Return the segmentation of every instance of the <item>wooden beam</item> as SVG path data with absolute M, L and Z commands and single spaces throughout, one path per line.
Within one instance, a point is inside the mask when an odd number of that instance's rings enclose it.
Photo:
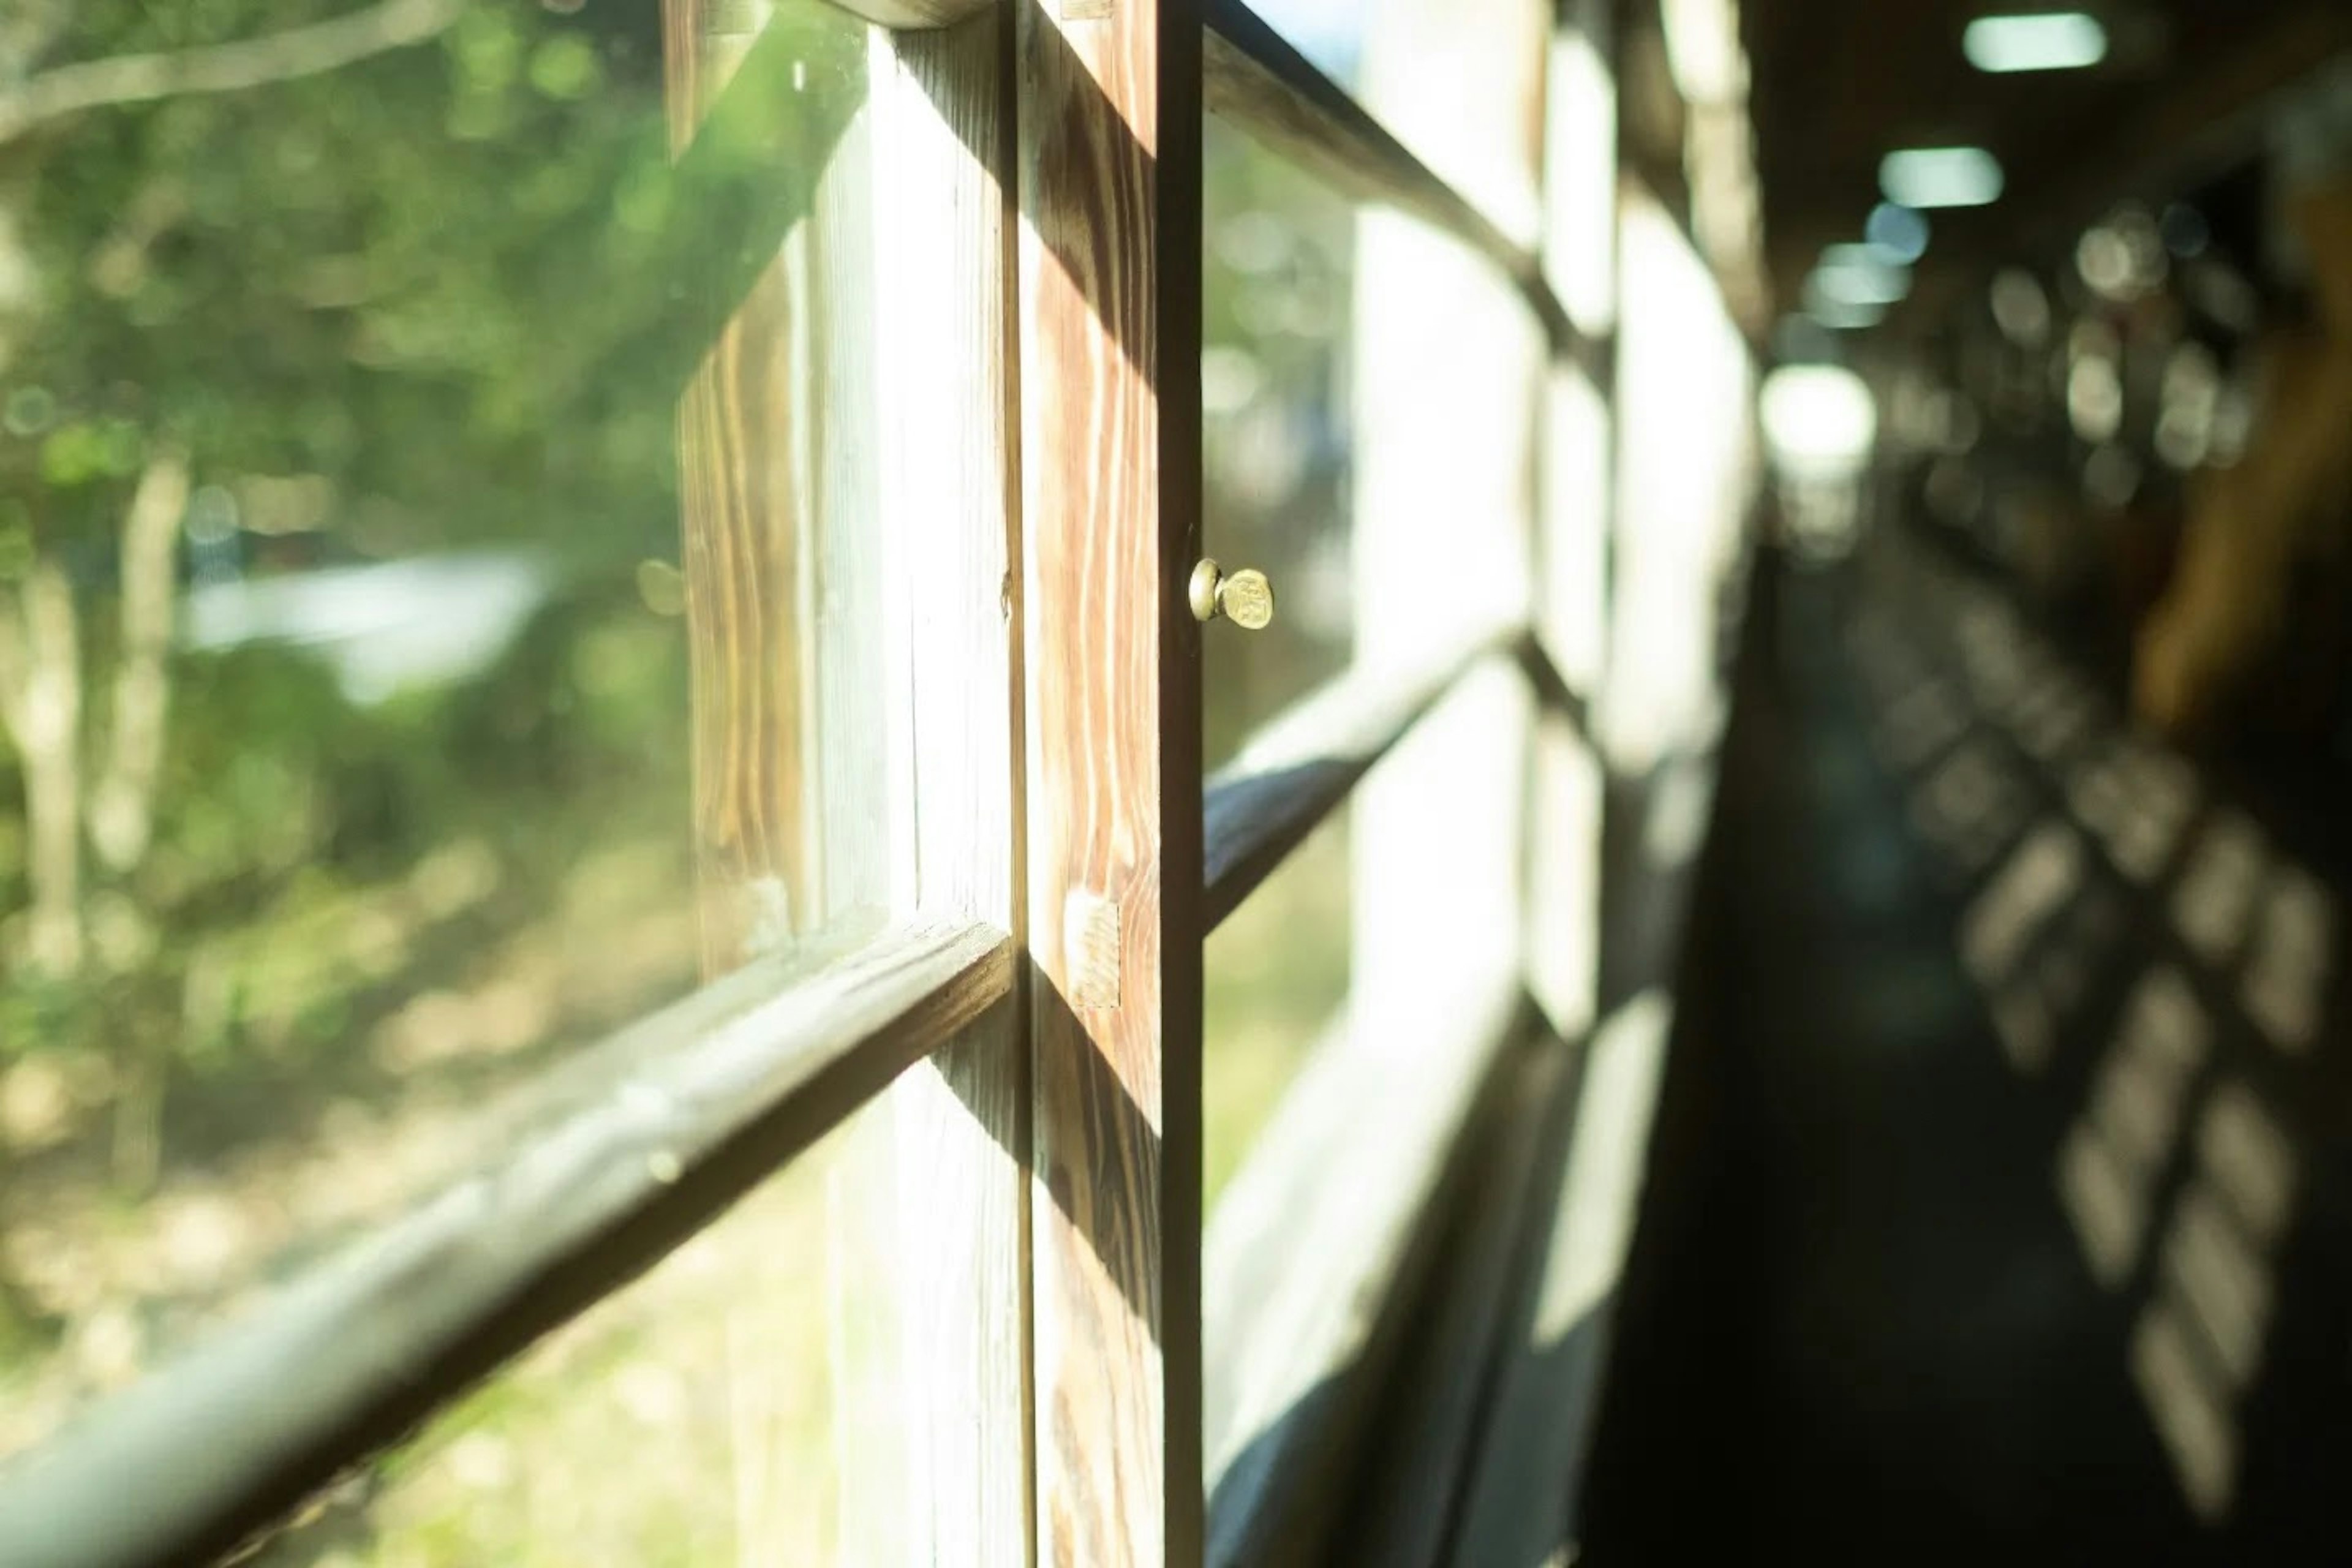
M 1470 668 L 1488 657 L 1509 652 L 1526 639 L 1524 629 L 1477 637 L 1417 667 L 1353 669 L 1293 705 L 1254 737 L 1205 786 L 1205 921 L 1211 929 L 1223 922 L 1348 795 L 1358 783 Z
M 1532 539 L 1536 633 L 1525 661 L 1546 700 L 1534 735 L 1528 830 L 1528 984 L 1558 1034 L 1577 1039 L 1591 1024 L 1597 970 L 1602 783 L 1581 700 L 1601 689 L 1608 645 L 1614 377 L 1557 363 L 1548 367 L 1539 396 L 1537 512 Z M 1587 328 L 1612 327 L 1617 318 L 1617 90 L 1610 65 L 1615 52 L 1610 0 L 1560 0 L 1551 13 L 1543 100 L 1544 254 L 1555 283 Z
M 767 958 L 598 1046 L 551 1083 L 550 1108 L 565 1110 L 506 1159 L 297 1279 L 247 1316 L 87 1416 L 11 1471 L 0 1489 L 0 1536 L 11 1568 L 142 1568 L 213 1561 L 416 1425 L 527 1345 L 633 1279 L 1011 993 L 1015 960 L 1010 937 L 984 925 L 896 929 L 845 954 Z
M 1029 911 L 1034 1061 L 1033 1216 L 1038 1557 L 1056 1564 L 1189 1564 L 1201 1559 L 1200 1289 L 1202 776 L 1198 626 L 1187 610 L 1186 585 L 1200 548 L 1201 24 L 1194 0 L 1024 0 L 1018 27 L 1021 363 Z
M 1536 314 L 1553 353 L 1565 356 L 1579 353 L 1579 334 L 1548 280 L 1531 243 L 1515 236 L 1433 170 L 1348 92 L 1315 67 L 1239 0 L 1203 0 L 1209 35 L 1204 57 L 1206 108 L 1357 200 L 1392 206 L 1446 233 L 1501 269 Z
M 1597 337 L 1612 333 L 1616 317 L 1615 201 L 1619 158 L 1619 100 L 1612 0 L 1555 0 L 1545 63 L 1542 113 L 1540 248 L 1547 278 L 1580 329 Z M 1611 377 L 1596 373 L 1594 385 L 1606 388 Z

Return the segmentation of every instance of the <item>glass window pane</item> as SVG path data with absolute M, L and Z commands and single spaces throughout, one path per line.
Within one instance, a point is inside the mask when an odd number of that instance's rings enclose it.
M 1348 515 L 1352 465 L 1345 335 L 1352 306 L 1353 211 L 1340 197 L 1215 119 L 1206 125 L 1204 195 L 1206 242 L 1202 374 L 1205 535 L 1210 550 L 1229 570 L 1251 565 L 1265 573 L 1276 590 L 1277 612 L 1271 626 L 1255 634 L 1220 624 L 1203 640 L 1205 753 L 1212 767 L 1232 755 L 1254 729 L 1346 668 L 1352 639 Z
M 1206 126 L 1204 202 L 1207 232 L 1202 376 L 1207 542 L 1226 567 L 1257 566 L 1274 582 L 1279 608 L 1271 626 L 1255 633 L 1216 625 L 1203 639 L 1205 752 L 1213 768 L 1288 705 L 1345 672 L 1354 637 L 1348 518 L 1352 460 L 1345 340 L 1351 315 L 1355 212 L 1339 196 L 1213 118 Z M 1204 1196 L 1211 1206 L 1347 994 L 1349 928 L 1348 847 L 1343 816 L 1317 833 L 1212 936 L 1205 953 Z
M 276 1538 L 258 1560 L 273 1568 L 575 1568 L 581 1564 L 705 1565 L 865 1561 L 845 1552 L 839 1455 L 865 1405 L 851 1397 L 850 1368 L 875 1363 L 873 1342 L 889 1331 L 888 1298 L 877 1249 L 887 1240 L 866 1225 L 858 1182 L 877 1111 L 870 1108 L 629 1287 L 541 1342 L 405 1445 L 336 1490 L 312 1518 Z
M 1482 82 L 1482 103 L 1526 105 L 1513 122 L 1531 125 L 1540 119 L 1542 45 L 1551 8 L 1528 0 L 1511 0 L 1504 16 L 1488 8 L 1477 28 L 1463 26 L 1457 7 L 1429 4 L 1413 9 L 1358 0 L 1255 0 L 1250 8 L 1314 66 L 1370 107 L 1375 119 L 1438 175 L 1465 195 L 1507 234 L 1534 250 L 1539 216 L 1538 198 L 1529 167 L 1499 168 L 1491 161 L 1465 155 L 1459 135 L 1463 106 L 1439 96 L 1382 90 L 1440 68 L 1456 79 Z
M 1344 808 L 1315 833 L 1211 935 L 1205 948 L 1203 1126 L 1204 1212 L 1213 1212 L 1219 1194 L 1244 1159 L 1309 1055 L 1344 1016 L 1350 973 L 1350 871 L 1347 816 Z
M 871 531 L 871 404 L 850 372 L 866 319 L 824 286 L 872 267 L 865 220 L 826 191 L 867 178 L 859 126 L 867 29 L 816 0 L 784 0 L 763 35 L 713 31 L 702 54 L 713 130 L 674 158 L 658 6 L 406 6 L 404 26 L 323 52 L 288 29 L 356 12 L 319 0 L 222 0 L 201 6 L 40 5 L 0 23 L 0 80 L 121 56 L 277 37 L 260 85 L 97 107 L 24 129 L 0 148 L 0 1454 L 22 1448 L 339 1238 L 376 1223 L 497 1144 L 509 1092 L 746 951 L 873 925 L 893 839 L 876 579 L 853 542 Z M 764 356 L 766 401 L 741 412 L 758 478 L 681 453 L 679 401 L 718 325 L 748 289 L 770 315 L 735 342 Z M 746 602 L 794 661 L 726 655 Z M 704 519 L 726 511 L 737 555 L 681 548 L 680 511 Z M 732 943 L 715 947 L 697 882 L 751 911 Z

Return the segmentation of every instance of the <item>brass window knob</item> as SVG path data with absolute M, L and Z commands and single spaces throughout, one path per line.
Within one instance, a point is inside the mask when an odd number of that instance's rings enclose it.
M 1251 567 L 1226 574 L 1213 558 L 1201 560 L 1190 580 L 1189 603 L 1194 616 L 1203 624 L 1222 616 L 1244 630 L 1264 629 L 1274 619 L 1276 602 L 1271 584 L 1264 574 Z

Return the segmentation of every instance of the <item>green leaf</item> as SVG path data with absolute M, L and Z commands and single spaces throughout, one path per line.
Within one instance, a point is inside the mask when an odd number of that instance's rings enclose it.
M 79 421 L 62 426 L 51 433 L 42 444 L 39 474 L 46 484 L 61 489 L 79 487 L 103 477 L 109 472 L 109 448 L 104 430 L 96 423 Z
M 601 85 L 603 73 L 599 59 L 588 40 L 577 32 L 563 32 L 548 38 L 533 52 L 530 70 L 530 84 L 543 96 L 566 102 L 585 99 Z
M 109 477 L 122 478 L 135 474 L 143 461 L 146 445 L 144 433 L 137 424 L 126 419 L 115 418 L 105 421 L 100 427 L 99 443 L 102 472 Z

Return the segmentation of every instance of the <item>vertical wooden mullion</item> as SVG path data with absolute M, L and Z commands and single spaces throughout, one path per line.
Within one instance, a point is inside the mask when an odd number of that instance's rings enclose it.
M 1484 628 L 1525 619 L 1530 607 L 1536 415 L 1544 346 L 1532 312 L 1492 265 L 1404 215 L 1373 207 L 1358 216 L 1352 375 L 1355 383 L 1353 518 L 1357 666 L 1410 669 Z M 1406 1051 L 1454 1035 L 1459 1018 L 1484 1016 L 1525 988 L 1527 774 L 1533 702 L 1514 671 L 1489 666 L 1471 672 L 1406 737 L 1356 793 L 1349 819 L 1354 879 L 1350 1008 L 1359 1048 Z M 1492 211 L 1513 212 L 1531 186 L 1538 31 L 1537 0 L 1385 0 L 1370 8 L 1360 75 L 1364 103 L 1445 178 Z
M 1529 986 L 1559 1037 L 1572 1044 L 1571 1068 L 1544 1116 L 1518 1275 L 1502 1302 L 1502 1352 L 1490 1384 L 1487 1447 L 1463 1498 L 1451 1563 L 1572 1560 L 1578 1549 L 1585 1459 L 1601 1387 L 1612 1291 L 1629 1215 L 1627 1160 L 1637 1169 L 1648 1111 L 1640 1096 L 1651 1016 L 1599 1020 L 1605 766 L 1590 732 L 1557 708 L 1538 717 L 1531 816 Z M 1546 273 L 1589 351 L 1550 360 L 1543 377 L 1538 467 L 1537 637 L 1570 690 L 1591 700 L 1600 693 L 1608 643 L 1606 573 L 1613 494 L 1613 387 L 1605 384 L 1614 328 L 1616 195 L 1614 77 L 1609 67 L 1609 0 L 1546 0 L 1542 247 Z
M 715 973 L 819 925 L 929 912 L 1021 928 L 1017 639 L 1006 596 L 1017 559 L 1014 426 L 1010 407 L 1012 225 L 1011 16 L 996 10 L 945 30 L 899 34 L 724 0 L 664 0 L 673 144 L 682 148 L 764 26 L 803 29 L 809 113 L 831 116 L 817 160 L 777 165 L 778 196 L 806 212 L 707 357 L 680 413 L 680 442 L 696 721 L 697 815 L 707 969 Z M 1034 1560 L 1028 1419 L 1027 1047 L 1017 1001 L 1005 1002 L 891 1088 L 829 1155 L 834 1425 L 842 1560 L 1016 1568 Z
M 1037 1530 L 1040 1560 L 1058 1563 L 1192 1563 L 1202 1552 L 1199 1306 L 1200 1184 L 1201 825 L 1199 632 L 1185 606 L 1185 582 L 1199 549 L 1200 23 L 1192 0 L 1019 0 L 1019 209 L 1029 919 L 1034 1058 L 1033 1216 Z
M 874 160 L 866 195 L 874 216 L 871 298 L 874 477 L 898 658 L 891 671 L 900 769 L 888 783 L 912 804 L 890 896 L 899 913 L 958 914 L 1020 931 L 1019 637 L 1008 593 L 1019 560 L 1009 281 L 1012 267 L 1012 17 L 993 8 L 949 29 L 875 34 L 868 66 Z M 850 1169 L 887 1265 L 874 1282 L 884 1298 L 836 1307 L 888 1321 L 887 1364 L 852 1368 L 856 1397 L 877 1407 L 844 1454 L 845 1561 L 1011 1568 L 1034 1560 L 1027 1344 L 1030 1291 L 1026 1197 L 1030 1076 L 1022 999 L 1010 997 L 888 1091 Z
M 816 813 L 804 836 L 815 847 L 815 899 L 805 924 L 834 926 L 877 912 L 891 896 L 894 852 L 912 835 L 904 796 L 887 776 L 898 759 L 883 737 L 902 721 L 901 697 L 885 684 L 894 629 L 887 615 L 888 566 L 881 489 L 887 470 L 882 426 L 888 415 L 883 378 L 893 370 L 881 350 L 882 333 L 892 306 L 880 280 L 880 225 L 889 215 L 875 202 L 885 174 L 877 145 L 894 112 L 887 43 L 873 38 L 865 55 L 865 100 L 847 122 L 819 174 L 803 247 L 795 348 L 806 411 L 795 424 L 810 439 L 799 468 L 814 497 L 803 534 L 801 602 L 795 613 L 809 654 L 810 732 Z
M 1599 693 L 1607 644 L 1607 574 L 1614 451 L 1613 386 L 1605 374 L 1614 331 L 1616 194 L 1615 90 L 1610 66 L 1609 0 L 1552 0 L 1546 53 L 1542 168 L 1543 270 L 1591 353 L 1554 356 L 1546 368 L 1540 406 L 1535 627 L 1540 645 L 1571 692 L 1589 702 Z M 1556 708 L 1540 715 L 1537 723 L 1528 891 L 1530 990 L 1562 1038 L 1577 1039 L 1593 1020 L 1599 966 L 1601 817 L 1605 780 L 1589 727 Z

